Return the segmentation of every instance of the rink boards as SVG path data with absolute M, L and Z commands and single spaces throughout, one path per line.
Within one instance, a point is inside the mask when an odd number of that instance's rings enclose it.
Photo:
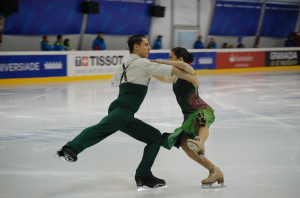
M 0 52 L 0 84 L 13 83 L 64 81 L 82 80 L 105 79 L 111 78 L 118 66 L 129 58 L 129 54 L 127 50 L 122 50 L 118 51 L 85 51 L 41 52 Z M 192 65 L 198 74 L 236 72 L 249 72 L 254 71 L 277 70 L 300 69 L 299 63 L 300 51 L 298 48 L 267 48 L 261 49 L 256 48 L 252 49 L 217 49 L 189 50 L 194 56 L 194 62 L 190 64 Z M 152 50 L 148 59 L 161 60 L 168 60 L 169 54 L 169 50 Z

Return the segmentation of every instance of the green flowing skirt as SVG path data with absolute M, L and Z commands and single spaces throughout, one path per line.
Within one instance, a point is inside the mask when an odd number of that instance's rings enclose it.
M 215 118 L 214 114 L 214 110 L 210 107 L 209 109 L 201 109 L 194 112 L 190 114 L 184 114 L 184 121 L 181 127 L 177 128 L 173 133 L 164 133 L 163 136 L 163 142 L 162 146 L 165 148 L 170 150 L 173 146 L 177 147 L 178 149 L 181 145 L 181 140 L 180 142 L 181 134 L 187 134 L 192 140 L 196 136 L 198 136 L 199 127 L 207 125 L 208 129 L 213 122 L 214 122 Z

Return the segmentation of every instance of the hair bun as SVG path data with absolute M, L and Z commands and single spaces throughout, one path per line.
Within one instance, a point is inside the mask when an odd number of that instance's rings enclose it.
M 194 60 L 194 55 L 192 53 L 188 53 L 188 62 L 193 62 Z

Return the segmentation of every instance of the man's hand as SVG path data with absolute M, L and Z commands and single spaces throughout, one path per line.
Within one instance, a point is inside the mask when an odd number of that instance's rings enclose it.
M 165 61 L 151 60 L 149 61 L 151 62 L 155 62 L 161 64 L 165 64 Z
M 196 75 L 194 76 L 192 77 L 194 77 L 192 82 L 191 82 L 195 88 L 195 91 L 196 95 L 200 84 L 200 83 Z

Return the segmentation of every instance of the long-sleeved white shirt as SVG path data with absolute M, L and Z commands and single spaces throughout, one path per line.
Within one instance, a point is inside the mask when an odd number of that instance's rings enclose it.
M 126 70 L 126 74 L 128 83 L 138 84 L 147 86 L 152 74 L 170 77 L 172 76 L 171 72 L 173 68 L 173 66 L 151 62 L 147 59 L 145 58 L 141 58 L 139 55 L 135 54 L 130 54 L 130 58 L 125 62 L 125 67 L 129 66 Z M 121 85 L 120 84 L 120 79 L 122 75 L 123 71 L 123 68 L 121 64 L 116 71 L 114 75 L 111 80 L 111 84 L 113 87 Z M 121 83 L 125 83 L 125 79 L 124 76 Z

